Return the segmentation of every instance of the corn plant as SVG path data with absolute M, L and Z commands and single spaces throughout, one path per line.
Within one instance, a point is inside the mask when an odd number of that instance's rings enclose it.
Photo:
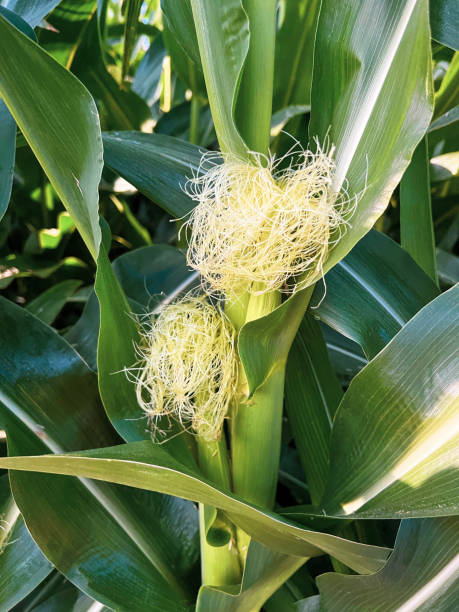
M 3 0 L 0 4 L 0 215 L 0 267 L 2 330 L 0 334 L 0 610 L 80 610 L 252 612 L 456 610 L 458 606 L 458 328 L 457 243 L 458 11 L 455 2 L 419 0 L 170 0 L 150 1 Z

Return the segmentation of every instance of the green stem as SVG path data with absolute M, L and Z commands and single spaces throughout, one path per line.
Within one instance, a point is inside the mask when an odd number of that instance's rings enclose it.
M 250 36 L 250 44 L 245 63 L 239 91 L 236 110 L 238 128 L 249 149 L 267 155 L 269 147 L 274 71 L 276 20 L 276 10 L 277 0 L 243 0 L 243 6 L 249 18 Z
M 203 584 L 218 586 L 237 584 L 241 581 L 241 567 L 236 542 L 234 526 L 220 513 L 211 507 L 200 504 L 199 509 L 202 580 Z M 230 491 L 230 472 L 226 444 L 223 436 L 217 441 L 207 441 L 197 437 L 198 457 L 199 464 L 204 476 L 220 487 Z M 211 543 L 209 533 L 218 534 L 219 538 L 214 535 Z
M 189 139 L 191 143 L 195 144 L 199 144 L 200 137 L 199 130 L 200 99 L 193 93 L 191 100 L 190 123 Z

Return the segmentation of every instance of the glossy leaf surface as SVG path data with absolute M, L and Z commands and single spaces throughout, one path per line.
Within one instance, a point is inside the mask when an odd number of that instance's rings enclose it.
M 85 481 L 11 473 L 11 484 L 14 497 L 35 540 L 46 555 L 69 579 L 93 597 L 111 607 L 120 606 L 135 610 L 156 609 L 160 611 L 185 609 L 184 596 L 196 558 L 197 514 L 192 505 L 182 500 L 137 492 Z M 98 399 L 96 378 L 71 347 L 50 328 L 22 309 L 2 299 L 0 305 L 5 328 L 2 336 L 0 425 L 6 430 L 9 453 L 52 452 L 115 443 L 117 438 L 106 419 Z M 112 559 L 110 563 L 101 563 L 101 559 Z
M 455 458 L 458 448 L 457 404 L 459 396 L 455 368 L 457 364 L 458 310 L 459 285 L 434 300 L 420 311 L 368 365 L 353 380 L 339 407 L 332 430 L 330 472 L 322 504 L 328 514 L 354 515 L 371 518 L 442 516 L 456 513 L 459 496 L 459 481 Z
M 0 53 L 5 60 L 0 64 L 0 93 L 13 116 L 50 180 L 75 222 L 92 255 L 96 256 L 100 240 L 100 231 L 98 221 L 98 186 L 102 168 L 102 147 L 97 109 L 90 94 L 73 75 L 62 67 L 37 45 L 0 16 Z M 34 105 L 29 104 L 29 99 L 34 99 Z
M 64 455 L 51 455 L 0 459 L 0 467 L 72 475 L 88 478 L 104 480 L 155 491 L 168 492 L 222 509 L 239 526 L 255 539 L 275 551 L 298 556 L 316 556 L 327 552 L 359 572 L 366 573 L 379 569 L 388 553 L 388 549 L 356 543 L 329 534 L 306 530 L 273 513 L 259 509 L 212 485 L 192 469 L 171 456 L 162 446 L 144 441 L 124 444 L 120 446 Z
M 6 474 L 0 478 L 0 609 L 9 610 L 25 597 L 51 573 L 52 566 L 43 555 L 31 537 L 27 529 L 16 505 L 10 493 L 8 478 Z
M 406 520 L 402 521 L 393 552 L 385 567 L 379 573 L 369 576 L 348 576 L 337 574 L 325 574 L 319 577 L 317 581 L 320 592 L 320 608 L 332 612 L 353 612 L 357 610 L 397 610 L 401 612 L 441 610 L 454 610 L 459 596 L 459 587 L 457 583 L 457 573 L 459 569 L 459 560 L 457 553 L 459 542 L 459 524 L 457 519 L 450 518 L 432 519 Z

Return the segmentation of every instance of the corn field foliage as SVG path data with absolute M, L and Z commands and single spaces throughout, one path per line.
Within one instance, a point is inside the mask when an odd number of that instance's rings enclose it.
M 0 0 L 0 611 L 75 612 L 107 610 L 134 612 L 402 612 L 459 610 L 459 381 L 459 262 L 457 251 L 459 232 L 459 5 L 453 0 L 26 0 Z

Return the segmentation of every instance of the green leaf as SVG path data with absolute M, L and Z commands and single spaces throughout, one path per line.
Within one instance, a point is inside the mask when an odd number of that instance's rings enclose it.
M 329 441 L 333 418 L 342 396 L 342 390 L 329 362 L 326 347 L 318 324 L 310 315 L 306 315 L 303 319 L 289 355 L 286 373 L 285 399 L 288 416 L 303 470 L 305 474 L 312 503 L 318 505 L 323 493 L 328 473 L 329 455 Z
M 436 119 L 443 115 L 448 111 L 452 109 L 459 104 L 459 52 L 456 52 L 452 59 L 449 67 L 442 81 L 439 89 L 435 95 L 435 111 L 434 118 Z
M 132 90 L 128 91 L 123 91 L 108 70 L 103 58 L 100 42 L 97 18 L 95 11 L 83 33 L 71 65 L 72 71 L 88 89 L 94 97 L 98 105 L 103 129 L 138 129 L 150 116 L 150 111 L 145 101 Z
M 139 331 L 128 300 L 136 307 L 135 314 L 141 316 L 150 310 L 154 299 L 158 303 L 161 299 L 162 292 L 171 292 L 166 301 L 189 285 L 191 279 L 195 277 L 187 272 L 184 260 L 184 255 L 174 248 L 166 245 L 156 245 L 135 250 L 116 259 L 113 270 L 106 254 L 102 248 L 99 256 L 95 287 L 100 306 L 100 327 L 98 347 L 98 368 L 100 393 L 109 418 L 120 435 L 127 441 L 151 439 L 151 434 L 146 417 L 139 408 L 132 376 L 126 375 L 126 369 L 136 366 L 138 359 L 136 352 L 136 345 L 139 341 Z M 168 446 L 174 447 L 174 452 L 187 454 L 184 436 L 178 436 L 169 441 Z
M 82 283 L 80 280 L 68 279 L 52 286 L 26 305 L 26 309 L 47 324 L 51 325 L 62 309 L 70 296 L 72 296 Z
M 330 142 L 335 145 L 336 172 L 333 185 L 338 190 L 344 185 L 350 197 L 358 196 L 357 209 L 351 220 L 351 227 L 332 250 L 325 266 L 326 271 L 340 260 L 368 231 L 386 207 L 391 193 L 398 183 L 409 161 L 415 146 L 427 130 L 432 112 L 432 89 L 430 39 L 427 0 L 372 0 L 348 4 L 338 11 L 333 0 L 324 0 L 319 19 L 315 51 L 315 64 L 321 68 L 313 75 L 311 108 L 310 137 L 317 136 L 322 144 L 328 133 Z
M 413 258 L 424 271 L 438 284 L 435 254 L 435 242 L 432 215 L 430 188 L 428 144 L 427 135 L 420 143 L 414 152 L 412 160 L 403 176 L 400 186 L 400 221 L 401 245 Z
M 167 12 L 163 31 L 164 41 L 172 62 L 172 68 L 191 91 L 203 99 L 207 96 L 195 29 L 189 0 L 172 2 L 173 9 L 170 0 L 162 3 Z
M 128 75 L 132 53 L 134 48 L 137 34 L 137 27 L 139 19 L 141 7 L 142 7 L 142 0 L 128 0 L 125 4 L 125 21 L 124 42 L 122 68 L 122 80 L 124 81 Z
M 441 249 L 437 249 L 437 264 L 439 277 L 441 281 L 447 285 L 451 286 L 459 282 L 459 257 Z
M 222 151 L 246 158 L 247 148 L 237 129 L 234 120 L 235 103 L 243 66 L 249 48 L 249 25 L 247 16 L 242 6 L 241 0 L 225 0 L 219 3 L 212 0 L 191 0 L 191 4 L 208 96 L 216 131 Z
M 310 135 L 315 136 L 323 143 L 327 135 L 336 148 L 336 163 L 335 188 L 340 190 L 344 183 L 349 194 L 359 196 L 358 207 L 351 220 L 351 227 L 332 250 L 324 268 L 325 273 L 342 259 L 368 231 L 387 205 L 390 194 L 397 185 L 415 147 L 427 129 L 430 120 L 432 91 L 429 23 L 426 0 L 412 0 L 403 6 L 396 0 L 382 0 L 387 9 L 382 12 L 380 0 L 349 4 L 337 12 L 334 0 L 323 0 L 319 19 L 315 51 L 315 65 L 321 67 L 313 77 L 311 108 Z M 294 295 L 266 317 L 247 323 L 241 330 L 239 348 L 251 393 L 287 358 L 287 354 L 310 299 L 310 286 Z M 403 100 L 398 89 L 392 86 L 401 79 L 404 83 Z M 251 345 L 260 334 L 264 339 L 256 349 Z M 378 16 L 369 20 L 369 13 Z M 355 37 L 358 30 L 362 36 Z
M 376 574 L 369 576 L 350 576 L 329 573 L 318 577 L 317 582 L 320 592 L 320 608 L 332 612 L 353 612 L 357 610 L 397 610 L 401 612 L 439 610 L 452 610 L 456 607 L 459 595 L 459 586 L 457 580 L 459 561 L 457 554 L 459 543 L 459 524 L 456 518 L 406 520 L 402 521 L 393 552 L 384 568 Z
M 6 211 L 10 198 L 12 186 L 15 159 L 16 137 L 16 124 L 8 109 L 2 100 L 0 100 L 0 141 L 2 144 L 0 151 L 0 221 Z M 25 34 L 33 40 L 36 39 L 33 29 L 19 16 L 0 5 L 0 15 L 4 17 Z
M 123 438 L 129 440 L 145 439 L 149 437 L 146 419 L 139 408 L 135 393 L 135 385 L 128 378 L 125 369 L 133 366 L 137 361 L 135 345 L 139 342 L 138 327 L 124 293 L 113 271 L 105 249 L 100 248 L 95 285 L 95 292 L 99 299 L 100 313 L 100 324 L 97 359 L 100 394 L 107 413 L 114 427 Z
M 59 196 L 74 220 L 93 257 L 97 255 L 100 239 L 100 231 L 98 221 L 98 185 L 102 168 L 102 146 L 97 111 L 92 97 L 74 76 L 57 63 L 38 46 L 0 16 L 0 53 L 5 59 L 0 65 L 0 93 Z M 30 104 L 32 98 L 35 104 Z
M 166 135 L 125 131 L 127 132 L 105 132 L 103 135 L 105 163 L 133 185 L 154 202 L 174 217 L 181 218 L 192 210 L 194 203 L 183 190 L 186 180 L 201 171 L 200 162 L 205 150 L 197 146 Z
M 53 9 L 61 0 L 4 0 L 2 3 L 4 7 L 17 14 L 29 24 L 34 29 Z
M 312 313 L 336 330 L 360 344 L 368 358 L 374 357 L 401 328 L 412 317 L 425 305 L 439 295 L 439 290 L 432 281 L 400 246 L 385 235 L 372 229 L 338 265 L 328 272 L 325 278 L 325 287 L 319 283 L 311 300 Z
M 145 100 L 150 108 L 159 100 L 160 94 L 158 87 L 163 68 L 163 62 L 166 55 L 166 50 L 164 46 L 162 34 L 158 34 L 150 45 L 135 73 L 132 85 L 132 90 Z
M 321 325 L 322 332 L 324 336 L 329 356 L 333 369 L 341 382 L 342 386 L 347 387 L 352 378 L 367 364 L 367 360 L 364 355 L 360 347 L 354 342 L 326 325 Z
M 436 0 L 430 3 L 430 21 L 432 34 L 432 38 L 438 42 L 455 50 L 459 50 L 459 8 L 458 3 L 454 0 Z
M 277 111 L 290 105 L 310 105 L 311 99 L 311 92 L 313 57 L 315 34 L 321 4 L 319 0 L 298 0 L 294 2 L 286 2 L 283 20 L 276 37 L 274 86 L 273 97 L 273 110 Z
M 202 73 L 202 68 L 199 48 L 190 0 L 161 0 L 161 7 L 165 23 L 170 33 L 181 47 L 183 51 L 193 63 L 198 71 Z
M 203 586 L 199 593 L 196 610 L 200 612 L 249 612 L 260 609 L 267 599 L 304 563 L 305 559 L 277 553 L 252 540 L 249 545 L 241 587 L 225 590 L 220 590 L 211 586 Z
M 171 493 L 221 509 L 228 515 L 230 519 L 255 539 L 274 551 L 301 557 L 317 556 L 327 552 L 356 570 L 365 573 L 375 571 L 380 568 L 389 551 L 386 549 L 350 541 L 328 534 L 304 529 L 274 513 L 257 508 L 208 482 L 194 469 L 181 463 L 162 446 L 143 441 L 124 444 L 119 446 L 63 455 L 46 455 L 31 457 L 0 458 L 0 468 L 39 471 L 56 474 L 76 475 L 81 477 L 114 482 L 144 489 Z
M 99 601 L 112 608 L 135 610 L 151 610 L 176 612 L 186 610 L 184 590 L 192 587 L 194 566 L 197 559 L 197 513 L 192 504 L 176 499 L 79 480 L 16 473 L 10 475 L 12 493 L 30 532 L 44 554 L 67 578 Z M 99 404 L 96 378 L 72 348 L 50 328 L 23 309 L 2 298 L 0 308 L 4 327 L 0 355 L 0 424 L 7 432 L 9 454 L 54 452 L 116 443 L 117 439 Z
M 51 572 L 52 566 L 43 555 L 31 537 L 27 529 L 16 505 L 10 493 L 8 475 L 3 475 L 0 479 L 0 609 L 5 610 L 10 610 L 40 584 Z
M 459 285 L 435 299 L 410 320 L 386 347 L 353 380 L 341 403 L 335 418 L 331 441 L 329 478 L 321 505 L 329 515 L 355 516 L 366 518 L 391 518 L 455 515 L 459 498 L 459 480 L 454 461 L 459 447 L 457 411 L 458 396 L 456 371 L 459 300 Z

